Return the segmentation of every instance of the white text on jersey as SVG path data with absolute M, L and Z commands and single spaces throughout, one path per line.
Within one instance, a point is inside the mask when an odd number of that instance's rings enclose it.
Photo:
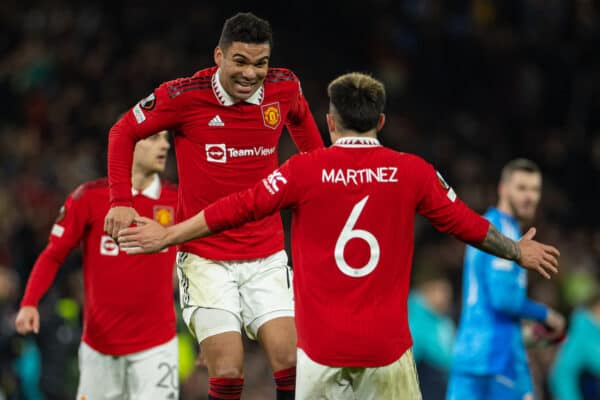
M 250 157 L 265 157 L 270 156 L 275 153 L 276 147 L 255 146 L 247 148 L 235 148 L 227 146 L 226 144 L 221 143 L 219 144 L 206 144 L 205 146 L 207 161 L 223 163 L 227 162 L 227 158 Z
M 341 183 L 345 186 L 352 184 L 356 186 L 367 183 L 398 183 L 397 175 L 397 167 L 379 167 L 374 169 L 369 168 L 361 169 L 340 169 L 322 170 L 322 183 Z

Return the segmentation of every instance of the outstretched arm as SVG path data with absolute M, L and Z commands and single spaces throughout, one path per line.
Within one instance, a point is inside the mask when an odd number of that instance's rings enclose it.
M 536 232 L 535 228 L 531 228 L 518 242 L 516 242 L 507 237 L 497 230 L 494 225 L 490 224 L 486 237 L 481 243 L 473 243 L 473 246 L 481 250 L 502 258 L 515 261 L 524 268 L 536 271 L 546 278 L 550 279 L 550 273 L 558 273 L 558 258 L 560 253 L 555 247 L 543 244 L 532 239 Z
M 204 237 L 214 233 L 240 226 L 247 222 L 258 220 L 272 214 L 282 208 L 290 207 L 297 200 L 299 191 L 292 177 L 291 168 L 293 157 L 267 177 L 247 190 L 235 193 L 216 201 L 194 216 L 173 226 L 166 228 L 147 218 L 138 217 L 133 221 L 139 226 L 123 229 L 119 232 L 118 239 L 121 249 L 130 254 L 152 253 L 169 246 L 183 243 L 195 239 Z
M 428 218 L 437 229 L 443 232 L 451 234 L 460 240 L 486 252 L 502 258 L 515 261 L 524 268 L 536 271 L 546 278 L 550 278 L 550 273 L 558 272 L 558 258 L 560 254 L 556 248 L 538 242 L 533 239 L 536 231 L 533 227 L 517 243 L 501 233 L 491 224 L 461 201 L 453 190 L 445 181 L 440 174 L 435 171 L 431 165 L 424 162 L 420 165 L 415 163 L 421 170 L 420 178 L 421 190 L 417 210 L 421 214 Z

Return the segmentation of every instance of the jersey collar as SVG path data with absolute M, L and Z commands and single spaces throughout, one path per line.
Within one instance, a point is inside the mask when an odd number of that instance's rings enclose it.
M 339 139 L 333 144 L 336 146 L 352 148 L 361 148 L 368 147 L 381 146 L 380 142 L 376 138 L 366 137 L 344 137 Z
M 220 69 L 218 69 L 213 75 L 211 79 L 211 83 L 214 94 L 221 104 L 225 106 L 231 106 L 236 104 L 233 98 L 226 91 L 223 87 L 220 81 Z M 262 103 L 264 96 L 264 84 L 259 89 L 247 99 L 244 101 L 247 103 L 258 105 Z
M 153 182 L 140 193 L 145 196 L 154 200 L 158 200 L 160 198 L 161 188 L 160 178 L 159 178 L 158 174 L 154 174 Z M 140 192 L 132 187 L 132 195 L 135 196 L 139 194 Z

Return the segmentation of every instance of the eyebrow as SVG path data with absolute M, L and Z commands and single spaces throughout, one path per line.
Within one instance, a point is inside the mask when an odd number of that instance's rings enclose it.
M 245 60 L 251 61 L 244 55 L 239 53 L 236 53 L 232 55 L 232 58 L 239 57 L 243 58 Z M 269 56 L 265 56 L 256 61 L 257 62 L 265 61 L 269 59 Z

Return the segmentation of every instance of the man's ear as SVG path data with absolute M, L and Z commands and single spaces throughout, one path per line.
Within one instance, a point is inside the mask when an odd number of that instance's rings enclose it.
M 214 51 L 214 60 L 216 65 L 220 67 L 224 56 L 223 52 L 221 48 L 217 46 Z
M 377 125 L 377 132 L 380 132 L 383 127 L 385 123 L 385 114 L 383 113 L 381 113 L 379 117 L 379 119 Z
M 332 114 L 328 113 L 326 113 L 326 118 L 328 129 L 328 130 L 330 133 L 335 132 L 336 128 L 336 123 L 334 118 Z

